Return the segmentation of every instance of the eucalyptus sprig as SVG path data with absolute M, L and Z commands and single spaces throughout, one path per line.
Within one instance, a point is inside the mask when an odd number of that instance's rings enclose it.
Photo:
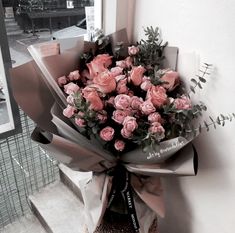
M 189 91 L 188 96 L 193 92 L 195 95 L 196 91 L 195 90 L 198 86 L 201 90 L 203 88 L 202 84 L 206 83 L 206 81 L 207 81 L 205 77 L 208 75 L 210 75 L 210 72 L 209 72 L 212 66 L 211 64 L 205 63 L 204 64 L 202 71 L 200 68 L 199 73 L 199 75 L 196 75 L 197 79 L 193 78 L 192 77 L 191 81 L 193 85 L 190 85 L 190 93 Z
M 151 26 L 144 29 L 145 35 L 148 38 L 145 40 L 143 39 L 138 43 L 137 44 L 140 50 L 140 52 L 135 56 L 134 57 L 134 63 L 136 66 L 140 65 L 145 66 L 149 66 L 153 68 L 156 66 L 158 67 L 161 65 L 161 61 L 164 59 L 163 55 L 163 51 L 166 46 L 167 46 L 167 42 L 163 44 L 163 42 L 160 35 L 159 29 L 157 26 L 155 29 Z

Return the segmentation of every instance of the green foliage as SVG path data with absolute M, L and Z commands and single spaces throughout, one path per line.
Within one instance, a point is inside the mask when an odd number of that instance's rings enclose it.
M 141 40 L 138 44 L 140 51 L 135 57 L 134 55 L 134 63 L 136 66 L 140 65 L 155 68 L 155 67 L 159 68 L 164 58 L 163 55 L 163 51 L 164 49 L 167 45 L 167 43 L 163 43 L 163 42 L 160 36 L 159 28 L 157 26 L 155 29 L 151 26 L 144 29 L 145 35 L 148 38 L 145 40 Z
M 190 85 L 190 92 L 188 94 L 189 96 L 191 92 L 195 94 L 196 92 L 195 90 L 198 86 L 201 90 L 203 87 L 202 85 L 206 83 L 205 75 L 206 77 L 206 75 L 210 75 L 210 72 L 209 71 L 212 65 L 207 63 L 204 63 L 203 69 L 201 70 L 199 70 L 199 75 L 196 75 L 197 79 L 193 78 L 191 79 L 192 85 Z

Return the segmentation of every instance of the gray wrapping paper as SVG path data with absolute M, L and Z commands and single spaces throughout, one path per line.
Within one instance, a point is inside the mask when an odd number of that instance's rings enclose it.
M 41 54 L 40 45 L 34 45 L 30 46 L 29 50 L 34 60 L 19 67 L 12 69 L 11 74 L 12 84 L 14 96 L 20 106 L 38 126 L 32 134 L 32 139 L 38 143 L 41 147 L 49 152 L 52 156 L 72 169 L 86 172 L 92 171 L 94 175 L 79 180 L 81 195 L 80 199 L 84 205 L 85 219 L 89 233 L 93 233 L 101 221 L 107 206 L 107 201 L 110 191 L 112 183 L 112 178 L 106 174 L 107 169 L 114 167 L 120 161 L 131 174 L 131 184 L 135 192 L 134 201 L 138 218 L 140 225 L 140 233 L 147 233 L 151 225 L 157 214 L 163 217 L 164 213 L 163 191 L 161 186 L 160 177 L 164 176 L 195 175 L 197 170 L 195 154 L 191 143 L 193 137 L 187 139 L 180 137 L 170 140 L 161 143 L 155 147 L 144 153 L 141 149 L 137 149 L 122 155 L 119 161 L 108 152 L 103 149 L 91 140 L 89 140 L 79 133 L 79 129 L 75 126 L 73 122 L 66 119 L 61 113 L 66 104 L 65 96 L 57 84 L 56 79 L 61 76 L 66 75 L 71 71 L 78 69 L 79 61 L 79 57 L 83 50 L 95 49 L 94 43 L 86 43 L 80 38 L 76 41 L 66 40 L 61 43 L 60 54 L 56 51 L 54 55 L 48 57 Z M 174 69 L 176 67 L 178 48 L 166 48 L 165 54 L 168 67 Z M 128 44 L 124 30 L 111 35 L 111 41 L 114 44 L 124 38 L 124 46 Z

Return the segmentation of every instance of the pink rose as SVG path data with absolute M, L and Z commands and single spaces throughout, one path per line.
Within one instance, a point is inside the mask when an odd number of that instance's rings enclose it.
M 129 68 L 133 66 L 133 61 L 132 57 L 128 56 L 130 57 L 127 57 L 125 60 L 127 69 L 128 68 Z
M 59 86 L 61 87 L 67 83 L 67 80 L 65 76 L 61 76 L 63 77 L 59 77 L 57 80 Z
M 123 68 L 119 67 L 112 67 L 114 68 L 110 68 L 112 69 L 110 70 L 114 78 L 115 77 L 119 75 L 122 74 Z
M 107 112 L 106 111 L 101 111 L 103 112 L 99 112 L 97 115 L 97 117 L 100 122 L 101 123 L 105 123 L 107 120 Z
M 161 107 L 167 100 L 166 90 L 161 86 L 152 86 L 147 92 L 146 98 L 148 99 L 146 100 L 151 100 L 151 101 L 155 107 Z
M 73 95 L 69 95 L 69 97 L 68 95 L 66 100 L 68 101 L 66 102 L 72 105 L 74 104 L 74 99 Z
M 129 81 L 130 81 L 134 84 L 132 85 L 139 86 L 142 82 L 142 80 L 144 72 L 146 71 L 144 67 L 140 66 L 136 67 L 133 67 L 131 72 L 130 74 Z
M 139 52 L 139 48 L 135 46 L 130 46 L 129 48 L 128 46 L 128 51 L 129 55 L 135 55 Z
M 129 131 L 124 128 L 122 128 L 121 131 L 121 135 L 125 138 L 130 139 L 132 136 L 132 132 Z
M 74 114 L 76 110 L 76 108 L 70 105 L 68 105 L 63 111 L 63 115 L 67 117 L 67 118 L 71 118 Z
M 112 56 L 109 56 L 109 54 L 99 54 L 101 55 L 97 55 L 93 60 L 95 62 L 101 64 L 106 68 L 108 68 L 112 63 Z
M 99 111 L 103 109 L 103 103 L 98 94 L 96 90 L 92 88 L 88 87 L 86 87 L 82 90 L 83 96 L 86 100 L 86 101 L 90 103 L 90 104 L 89 108 L 96 111 Z
M 176 98 L 174 101 L 174 105 L 176 109 L 181 110 L 191 109 L 192 107 L 191 100 L 186 96 L 184 95 L 179 98 Z
M 153 84 L 151 82 L 150 78 L 145 76 L 144 76 L 142 80 L 142 82 L 140 86 L 142 90 L 147 91 L 151 88 Z
M 153 134 L 158 134 L 158 139 L 159 141 L 165 137 L 165 130 L 159 122 L 155 122 L 153 123 L 152 123 L 149 129 L 149 132 Z
M 171 91 L 175 89 L 175 87 L 179 85 L 180 80 L 178 72 L 172 71 L 168 71 L 159 79 L 162 81 L 166 82 L 168 83 L 164 83 L 162 86 L 169 91 Z
M 157 122 L 161 123 L 162 121 L 161 115 L 157 112 L 153 112 L 155 113 L 150 113 L 152 114 L 148 115 L 148 121 L 151 123 Z
M 141 103 L 142 105 L 144 101 L 143 100 L 143 99 L 136 96 L 133 96 L 131 99 L 131 108 L 135 110 L 139 110 L 141 105 Z
M 92 61 L 93 62 L 88 63 L 87 66 L 89 70 L 90 79 L 92 79 L 98 75 L 99 74 L 107 70 L 102 64 L 98 64 Z
M 115 149 L 118 151 L 123 151 L 125 147 L 125 142 L 121 140 L 116 140 L 114 144 Z
M 78 70 L 74 70 L 76 71 L 70 72 L 70 75 L 69 73 L 68 77 L 70 81 L 77 80 L 80 78 L 80 75 Z
M 148 101 L 144 101 L 141 105 L 140 108 L 142 113 L 146 115 L 148 115 L 156 111 L 156 109 L 153 104 L 150 100 L 146 100 Z
M 117 84 L 116 90 L 118 94 L 127 94 L 128 92 L 128 87 L 126 86 L 127 82 L 127 78 L 120 80 Z
M 73 94 L 79 91 L 80 87 L 77 85 L 71 82 L 71 83 L 66 84 L 68 85 L 64 85 L 64 89 L 65 93 L 69 95 L 72 94 Z
M 120 82 L 118 81 L 122 80 L 126 78 L 126 75 L 119 75 L 115 77 L 116 82 Z
M 130 105 L 131 97 L 127 95 L 123 94 L 121 94 L 117 95 L 114 99 L 114 105 L 116 109 L 123 110 L 127 109 Z
M 115 79 L 111 73 L 107 71 L 101 73 L 95 77 L 94 77 L 93 81 L 95 85 L 101 92 L 106 94 L 111 92 L 115 90 L 116 86 L 116 82 Z
M 116 66 L 123 68 L 123 69 L 127 67 L 126 62 L 125 60 L 119 60 L 121 61 L 116 61 Z
M 104 128 L 100 131 L 100 135 L 101 139 L 103 139 L 105 141 L 111 141 L 113 139 L 114 135 L 114 129 L 111 127 L 108 126 Z
M 132 133 L 137 127 L 138 129 L 138 123 L 137 125 L 136 118 L 134 117 L 129 116 L 125 117 L 125 118 L 123 122 L 123 128 L 127 131 L 131 132 Z
M 85 127 L 86 125 L 86 123 L 84 119 L 80 118 L 76 118 L 75 121 L 76 124 L 80 127 Z
M 89 70 L 90 76 L 93 78 L 97 75 L 108 69 L 106 68 L 112 64 L 112 57 L 107 54 L 102 54 L 97 56 L 91 61 L 91 62 L 87 64 L 87 66 Z
M 112 119 L 116 122 L 120 124 L 121 124 L 123 123 L 125 118 L 127 115 L 126 111 L 120 110 L 115 110 L 113 113 Z

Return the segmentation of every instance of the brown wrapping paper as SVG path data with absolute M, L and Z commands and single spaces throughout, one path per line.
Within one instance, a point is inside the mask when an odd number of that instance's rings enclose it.
M 81 193 L 81 200 L 84 204 L 85 218 L 88 227 L 89 233 L 93 233 L 101 221 L 107 206 L 107 199 L 113 179 L 104 172 L 108 169 L 114 167 L 117 162 L 116 158 L 96 144 L 96 142 L 89 140 L 80 134 L 72 122 L 62 116 L 62 109 L 66 104 L 65 96 L 56 83 L 56 79 L 61 76 L 66 75 L 71 71 L 78 69 L 79 57 L 82 51 L 91 48 L 95 48 L 94 43 L 85 43 L 79 38 L 76 43 L 73 38 L 73 43 L 69 40 L 61 42 L 60 54 L 47 57 L 41 55 L 39 51 L 39 45 L 34 46 L 30 46 L 29 50 L 35 62 L 30 62 L 20 67 L 15 68 L 11 71 L 12 85 L 14 92 L 14 97 L 20 106 L 38 125 L 32 135 L 32 139 L 37 142 L 46 150 L 59 161 L 62 162 L 74 170 L 87 171 L 93 171 L 93 176 L 79 181 Z M 178 175 L 195 175 L 197 168 L 195 165 L 196 159 L 194 151 L 190 142 L 192 139 L 178 138 L 161 144 L 153 150 L 151 150 L 144 154 L 141 150 L 137 149 L 131 152 L 122 155 L 121 160 L 128 171 L 131 172 L 131 183 L 135 193 L 134 200 L 138 218 L 140 225 L 140 233 L 147 233 L 156 215 L 164 216 L 164 208 L 160 178 L 161 176 Z M 167 67 L 175 69 L 176 65 L 178 48 L 167 48 L 165 52 Z M 118 41 L 124 38 L 124 45 L 128 46 L 124 30 L 113 34 L 111 38 L 113 45 Z

